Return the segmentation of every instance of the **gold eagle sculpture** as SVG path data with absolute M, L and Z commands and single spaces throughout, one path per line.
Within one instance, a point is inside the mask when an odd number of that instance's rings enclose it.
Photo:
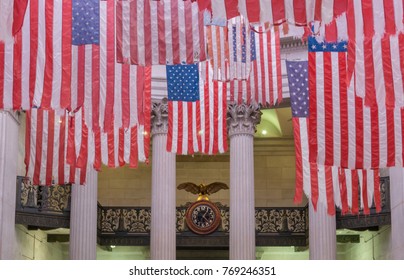
M 208 185 L 204 185 L 204 184 L 197 185 L 191 182 L 187 182 L 179 185 L 178 185 L 177 189 L 179 190 L 183 190 L 183 189 L 188 192 L 190 192 L 194 194 L 198 194 L 198 196 L 197 201 L 202 200 L 209 200 L 208 195 L 215 193 L 222 189 L 229 189 L 229 187 L 224 183 L 218 182 L 214 182 Z

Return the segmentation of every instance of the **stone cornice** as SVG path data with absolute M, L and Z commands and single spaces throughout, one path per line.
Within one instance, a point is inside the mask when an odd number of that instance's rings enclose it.
M 230 139 L 234 135 L 241 134 L 245 134 L 253 136 L 256 131 L 256 126 L 260 123 L 262 114 L 260 110 L 258 105 L 254 103 L 250 104 L 243 103 L 239 104 L 233 102 L 228 104 L 227 109 L 227 117 L 228 135 Z

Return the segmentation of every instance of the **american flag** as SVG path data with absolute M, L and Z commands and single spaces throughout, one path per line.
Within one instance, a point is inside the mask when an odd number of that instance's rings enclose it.
M 95 44 L 99 44 L 99 10 L 100 0 L 72 0 L 72 45 Z
M 199 101 L 194 102 L 174 101 L 169 101 L 168 105 L 169 113 L 168 128 L 167 151 L 173 152 L 179 154 L 193 154 L 197 152 L 208 154 L 224 153 L 227 149 L 227 127 L 226 123 L 227 103 L 226 97 L 227 90 L 226 83 L 215 81 L 212 80 L 212 69 L 208 61 L 199 63 L 199 74 L 200 72 L 199 85 L 200 91 Z
M 344 169 L 337 166 L 329 166 L 322 164 L 318 164 L 309 160 L 312 153 L 309 145 L 311 137 L 310 131 L 313 129 L 310 125 L 308 118 L 312 116 L 309 105 L 313 100 L 309 100 L 308 69 L 308 61 L 287 61 L 286 63 L 291 100 L 292 118 L 294 131 L 296 158 L 296 187 L 295 202 L 301 202 L 303 191 L 311 201 L 315 209 L 318 203 L 325 204 L 330 215 L 335 214 L 335 205 L 342 209 L 342 213 L 358 213 L 360 207 L 367 214 L 374 198 L 376 207 L 380 212 L 379 169 L 363 170 L 354 170 Z M 362 205 L 359 205 L 359 188 L 362 195 L 360 199 Z
M 191 64 L 187 65 L 167 65 L 166 68 L 167 85 L 168 93 L 168 101 L 186 101 L 190 102 L 199 100 L 199 73 L 198 64 Z
M 206 60 L 203 18 L 203 13 L 199 12 L 197 3 L 190 1 L 175 1 L 167 0 L 153 1 L 135 0 L 133 1 L 117 1 L 117 55 L 118 62 L 128 63 L 139 65 L 170 64 L 179 64 L 184 63 L 191 64 L 195 62 Z

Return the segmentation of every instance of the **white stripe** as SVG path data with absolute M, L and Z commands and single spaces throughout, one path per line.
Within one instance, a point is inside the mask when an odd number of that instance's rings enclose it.
M 44 78 L 45 60 L 46 54 L 45 50 L 46 38 L 46 34 L 45 11 L 45 0 L 38 0 L 38 26 L 34 27 L 38 29 L 38 43 L 36 67 L 36 74 L 35 87 L 33 103 L 36 106 L 40 107 L 43 93 Z
M 375 89 L 377 101 L 377 103 L 384 106 L 386 97 L 386 92 L 384 74 L 383 68 L 382 49 L 381 41 L 378 39 L 373 39 L 373 53 L 374 71 Z
M 294 9 L 295 9 L 293 5 L 294 0 L 284 0 L 285 10 L 285 15 L 288 23 L 295 24 L 296 22 L 294 15 Z
M 363 168 L 367 169 L 371 167 L 372 144 L 371 121 L 371 112 L 369 107 L 363 106 L 363 158 Z
M 400 108 L 396 108 L 395 110 L 394 108 L 394 125 L 395 153 L 395 166 L 403 166 L 402 149 L 403 149 L 402 144 L 403 144 L 402 137 L 402 125 L 401 110 Z
M 386 111 L 384 108 L 379 110 L 379 119 L 378 123 L 379 127 L 379 145 L 380 151 L 379 153 L 380 157 L 379 168 L 383 168 L 387 166 L 387 157 L 388 151 L 387 146 L 388 148 L 387 140 L 388 142 L 387 125 L 387 118 Z
M 383 1 L 377 0 L 373 0 L 372 2 L 373 14 L 373 18 L 374 22 L 373 27 L 375 31 L 375 36 L 380 38 L 384 34 L 385 30 L 385 14 Z
M 114 63 L 115 70 L 115 74 L 114 95 L 114 105 L 113 103 L 114 109 L 114 123 L 116 128 L 121 128 L 122 126 L 122 68 L 123 68 L 122 64 L 116 63 Z
M 188 125 L 188 102 L 182 102 L 182 109 L 183 107 L 182 114 L 182 137 L 182 154 L 184 155 L 188 154 L 188 148 L 189 150 L 188 143 L 188 129 L 190 129 Z
M 84 95 L 84 105 L 85 115 L 84 113 L 86 125 L 90 128 L 91 131 L 92 125 L 93 112 L 92 105 L 92 51 L 92 45 L 85 45 L 85 68 Z
M 219 82 L 218 83 L 218 93 L 217 91 L 218 106 L 217 111 L 218 109 L 218 135 L 213 136 L 217 139 L 218 143 L 218 151 L 219 153 L 223 153 L 225 152 L 223 142 L 224 142 L 223 127 L 223 111 L 224 109 L 222 105 L 224 96 L 223 95 L 223 83 Z
M 71 71 L 71 108 L 73 111 L 77 108 L 78 104 L 78 47 L 76 46 L 72 46 L 72 53 L 71 66 L 72 64 Z
M 37 129 L 37 124 L 36 126 L 38 116 L 37 115 L 37 109 L 33 109 L 29 112 L 31 112 L 31 123 L 27 123 L 25 124 L 30 126 L 30 128 L 31 132 L 29 136 L 30 138 L 29 163 L 27 172 L 27 176 L 31 178 L 33 178 L 35 165 L 36 153 L 37 150 L 36 145 L 37 145 L 36 141 Z
M 215 108 L 214 103 L 214 101 L 215 95 L 212 81 L 209 78 L 209 90 L 208 94 L 209 102 L 209 110 L 208 115 L 209 113 L 209 147 L 208 154 L 213 154 L 213 151 L 215 132 L 214 130 L 215 126 L 214 111 L 218 108 Z M 209 77 L 211 77 L 211 74 L 209 70 Z
M 137 31 L 138 52 L 139 64 L 141 65 L 145 65 L 145 44 L 144 15 L 144 6 L 149 4 L 146 2 L 149 2 L 151 7 L 153 6 L 153 1 L 137 1 L 137 27 L 138 25 Z
M 393 81 L 395 96 L 396 107 L 403 107 L 404 105 L 404 100 L 403 96 L 404 92 L 404 87 L 402 77 L 400 62 L 401 59 L 404 59 L 404 57 L 400 57 L 400 52 L 398 36 L 391 36 L 389 37 L 390 41 L 390 46 L 392 70 Z
M 356 168 L 355 167 L 356 161 L 356 121 L 355 123 L 356 118 L 355 101 L 354 82 L 353 84 L 352 82 L 348 89 L 347 96 L 348 94 L 348 103 L 347 101 L 348 107 L 348 136 L 349 134 L 348 141 L 348 167 L 352 169 Z
M 158 32 L 158 7 L 159 3 L 157 2 L 150 1 L 151 10 L 151 26 L 150 30 L 151 34 L 151 46 L 152 50 L 151 52 L 152 60 L 152 64 L 160 64 L 159 61 L 159 57 Z
M 307 119 L 305 118 L 299 118 L 300 133 L 301 143 L 300 142 L 301 148 L 302 157 L 303 183 L 303 189 L 306 195 L 310 198 L 311 198 L 311 174 L 310 170 L 309 153 L 308 132 L 307 125 Z
M 317 132 L 318 154 L 318 159 L 317 161 L 319 165 L 323 165 L 325 161 L 325 115 L 324 92 L 324 62 L 323 53 L 320 52 L 315 54 L 316 56 L 316 72 L 315 76 L 316 82 L 316 87 L 317 109 Z
M 344 12 L 341 16 L 337 17 L 336 22 L 337 29 L 338 35 L 337 33 L 338 41 L 347 41 L 348 39 L 347 23 L 346 12 Z
M 328 208 L 327 203 L 326 184 L 326 177 L 325 166 L 323 165 L 318 165 L 318 174 L 317 172 L 318 180 L 318 204 L 323 205 L 327 210 Z
M 215 1 L 211 1 L 212 11 L 212 22 L 226 22 L 227 20 L 226 10 L 225 5 L 225 0 L 217 0 Z
M 335 166 L 332 166 L 331 168 L 332 174 L 333 190 L 334 198 L 334 202 L 337 207 L 341 209 L 342 208 L 341 195 L 340 191 L 339 172 L 339 168 Z
M 263 104 L 263 97 L 265 93 L 265 87 L 262 83 L 262 77 L 261 64 L 265 62 L 265 58 L 261 52 L 260 48 L 260 44 L 261 44 L 258 37 L 263 35 L 256 34 L 255 36 L 256 52 L 256 61 L 255 61 L 257 68 L 257 70 L 255 74 L 257 75 L 257 82 L 256 86 L 254 83 L 255 90 L 258 94 L 259 102 L 264 106 L 267 104 Z M 259 30 L 262 31 L 262 29 Z
M 60 104 L 61 94 L 62 67 L 62 38 L 63 34 L 62 29 L 63 23 L 62 25 L 63 13 L 63 1 L 53 1 L 54 8 L 53 11 L 53 59 L 52 88 L 51 107 L 57 110 L 61 108 Z
M 326 24 L 330 23 L 333 19 L 333 14 L 334 0 L 322 0 L 321 11 L 321 19 L 324 24 Z
M 179 105 L 178 102 L 173 102 L 173 111 L 172 116 L 173 120 L 172 133 L 172 147 L 171 152 L 177 152 L 178 140 L 178 128 L 179 130 L 178 115 L 179 111 L 178 109 Z
M 100 105 L 99 112 L 99 121 L 100 127 L 103 127 L 104 123 L 105 110 L 104 110 L 106 103 L 106 96 L 107 82 L 110 77 L 107 77 L 107 64 L 106 60 L 107 54 L 107 17 L 106 13 L 107 13 L 106 1 L 101 1 L 100 4 L 100 46 L 99 50 L 100 62 L 99 68 L 100 74 L 100 98 L 99 107 Z
M 48 128 L 49 116 L 49 111 L 43 111 L 43 122 L 42 141 L 42 145 L 40 169 L 40 173 L 39 180 L 41 184 L 46 184 L 47 161 L 47 156 L 50 151 L 49 150 L 49 146 L 53 145 L 54 144 L 50 142 L 48 146 L 48 138 L 49 132 Z
M 100 133 L 101 137 L 100 141 L 101 143 L 101 160 L 103 164 L 108 166 L 108 141 L 107 134 L 102 132 Z
M 133 126 L 138 124 L 138 114 L 139 114 L 137 106 L 137 95 L 139 94 L 143 94 L 143 92 L 137 92 L 137 70 L 138 72 L 137 66 L 135 66 L 131 65 L 129 69 L 130 73 L 129 95 L 130 101 L 129 99 L 130 105 L 130 127 L 134 127 Z
M 239 0 L 238 3 L 238 8 L 239 12 L 244 18 L 248 18 L 247 9 L 247 7 L 246 0 Z
M 359 196 L 360 204 L 360 209 L 364 209 L 364 202 L 363 198 L 364 190 L 363 191 L 364 183 L 363 185 L 364 181 L 363 170 L 359 169 L 361 170 L 357 170 L 358 172 L 358 177 L 360 193 L 360 198 Z
M 61 119 L 62 117 L 55 113 L 54 130 L 54 135 L 53 152 L 53 156 L 52 173 L 55 179 L 56 184 L 59 180 L 59 147 L 61 143 L 60 135 L 61 123 Z
M 369 208 L 372 207 L 374 195 L 374 186 L 375 188 L 374 181 L 374 177 L 377 176 L 378 176 L 378 170 L 374 171 L 376 170 L 369 169 L 371 170 L 367 170 L 367 188 L 368 202 L 368 206 Z
M 165 31 L 165 38 L 164 38 L 166 45 L 166 58 L 167 64 L 172 64 L 173 62 L 173 51 L 174 51 L 172 47 L 172 26 L 171 22 L 172 18 L 171 13 L 171 5 L 167 2 L 168 3 L 164 3 L 164 11 Z M 159 48 L 161 47 L 160 45 Z
M 141 162 L 145 162 L 146 160 L 144 146 L 144 136 L 145 138 L 144 131 L 144 126 L 139 124 L 137 133 L 138 145 L 138 160 Z M 150 137 L 150 135 L 148 135 L 145 137 Z
M 194 61 L 197 60 L 199 61 L 201 52 L 202 52 L 200 38 L 201 35 L 205 38 L 206 38 L 206 34 L 205 33 L 206 29 L 202 26 L 201 31 L 200 31 L 199 20 L 199 9 L 197 4 L 196 3 L 192 3 L 191 5 L 192 9 L 192 30 L 193 40 L 192 38 L 193 46 L 193 55 Z M 220 28 L 221 30 L 224 28 Z M 199 32 L 203 32 L 202 34 Z M 207 43 L 205 40 L 205 44 Z
M 130 58 L 130 8 L 131 2 L 129 1 L 122 1 L 118 2 L 122 5 L 122 55 L 124 60 Z
M 272 6 L 271 0 L 260 0 L 260 21 L 262 22 L 266 22 L 273 23 Z
M 5 109 L 9 108 L 9 109 L 13 108 L 13 82 L 14 78 L 13 76 L 14 68 L 13 70 L 14 64 L 14 44 L 12 43 L 7 43 L 3 46 L 5 47 L 4 60 L 4 91 L 3 89 L 4 95 L 3 100 Z
M 365 96 L 365 89 L 364 91 L 365 81 L 364 58 L 363 47 L 364 49 L 363 42 L 363 23 L 362 12 L 361 1 L 353 1 L 355 16 L 355 28 L 356 32 L 355 33 L 356 37 L 355 60 L 356 60 L 355 67 L 355 79 L 357 88 L 356 89 L 356 95 L 363 97 Z
M 306 19 L 308 23 L 314 21 L 315 5 L 316 0 L 307 0 L 305 1 L 306 5 Z
M 402 32 L 404 29 L 404 25 L 403 21 L 404 15 L 403 16 L 404 8 L 404 4 L 402 0 L 395 0 L 393 1 L 394 7 L 394 12 L 396 28 L 397 33 Z
M 125 163 L 130 163 L 130 158 L 131 142 L 131 137 L 132 129 L 138 129 L 136 128 L 129 128 L 124 130 L 124 159 Z
M 352 172 L 356 172 L 356 170 L 352 171 L 348 169 L 344 169 L 346 181 L 346 187 L 347 193 L 348 207 L 351 208 L 352 206 Z
M 11 42 L 13 41 L 12 32 L 13 18 L 13 14 L 14 6 L 13 8 L 14 1 L 8 0 L 2 0 L 0 3 L 0 41 Z
M 271 32 L 266 34 L 269 34 L 271 38 L 271 50 L 270 48 L 272 58 L 271 65 L 268 65 L 268 67 L 272 67 L 272 80 L 273 80 L 272 84 L 272 88 L 268 89 L 273 92 L 273 100 L 270 101 L 274 104 L 277 102 L 278 92 L 278 80 L 277 65 L 281 62 L 277 60 L 276 47 L 276 35 L 275 31 L 271 28 Z
M 30 44 L 30 1 L 28 1 L 27 8 L 24 19 L 24 22 L 22 26 L 22 66 L 21 64 L 22 72 L 21 74 L 22 78 L 22 103 L 21 105 L 23 110 L 26 110 L 30 108 L 29 84 L 30 74 Z
M 196 102 L 192 102 L 192 132 L 193 142 L 192 140 L 193 146 L 193 150 L 196 152 L 201 152 L 199 151 L 198 142 L 198 137 L 199 133 L 197 125 L 197 109 Z
M 185 17 L 185 1 L 178 1 L 178 26 L 179 44 L 180 49 L 179 52 L 180 63 L 185 62 L 186 64 L 186 52 L 187 54 L 186 47 L 186 38 Z
M 273 72 L 273 64 L 269 65 L 270 55 L 272 60 L 273 58 L 274 60 L 274 45 L 272 45 L 272 39 L 270 43 L 272 48 L 268 49 L 268 35 L 272 37 L 272 30 L 270 34 L 266 33 L 261 35 L 263 39 L 263 46 L 261 46 L 263 50 L 263 61 L 261 62 L 264 66 L 264 81 L 265 85 L 261 85 L 263 86 L 263 91 L 265 95 L 266 100 L 269 104 L 271 102 L 270 95 L 270 91 L 274 88 L 271 88 L 269 81 L 272 77 L 272 86 L 274 85 L 274 80 L 278 79 L 277 78 L 276 75 L 269 76 L 269 67 L 271 67 Z M 263 104 L 264 107 L 268 104 Z
M 339 59 L 339 53 L 331 53 L 331 57 L 332 85 L 333 112 L 332 111 L 333 117 L 333 143 L 334 145 L 333 150 L 334 158 L 333 160 L 334 166 L 340 166 L 341 160 L 341 130 L 340 115 L 341 117 L 340 108 L 340 82 Z
M 205 123 L 205 107 L 204 102 L 205 104 L 204 85 L 204 80 L 200 78 L 199 85 L 199 89 L 200 95 L 199 93 L 200 101 L 200 120 L 201 128 L 200 126 L 201 132 L 201 136 L 200 134 L 201 142 L 201 151 L 199 152 L 206 152 L 204 151 L 205 143 L 205 136 L 206 132 Z M 199 71 L 200 77 L 204 75 L 205 72 L 206 74 L 206 63 L 199 63 Z

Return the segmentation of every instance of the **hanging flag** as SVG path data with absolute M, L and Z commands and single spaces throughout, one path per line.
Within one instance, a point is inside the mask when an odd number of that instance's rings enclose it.
M 99 44 L 99 10 L 100 0 L 72 0 L 72 44 L 74 45 L 95 44 Z
M 188 65 L 167 65 L 166 69 L 168 96 L 168 101 L 195 101 L 199 100 L 199 73 L 198 64 L 190 64 Z
M 207 61 L 199 64 L 199 71 L 200 75 L 199 82 L 200 94 L 199 101 L 194 102 L 176 101 L 168 101 L 168 108 L 169 115 L 168 124 L 168 128 L 167 151 L 179 154 L 193 154 L 197 152 L 208 154 L 224 153 L 227 149 L 227 127 L 226 123 L 227 103 L 226 95 L 227 91 L 226 83 L 215 81 L 212 80 L 212 69 Z
M 190 1 L 174 1 L 168 0 L 152 1 L 137 0 L 133 1 L 117 1 L 116 4 L 117 11 L 116 15 L 117 33 L 117 60 L 121 63 L 127 63 L 139 65 L 172 64 L 192 64 L 195 62 L 206 60 L 203 18 L 203 13 L 198 11 L 198 3 Z
M 254 39 L 255 52 L 256 60 L 251 63 L 252 67 L 248 81 L 239 81 L 235 80 L 230 82 L 230 100 L 240 103 L 244 101 L 248 103 L 253 100 L 257 103 L 264 107 L 272 106 L 278 104 L 282 101 L 282 78 L 281 67 L 280 44 L 280 36 L 279 29 L 270 28 L 270 29 L 263 25 L 255 26 L 252 35 Z
M 226 27 L 210 25 L 211 26 L 206 26 L 207 46 L 209 58 L 211 64 L 213 68 L 213 79 L 220 81 L 226 81 L 230 80 L 229 57 L 228 32 Z
M 301 202 L 303 192 L 307 195 L 316 210 L 318 202 L 325 205 L 329 214 L 334 216 L 335 212 L 335 205 L 341 209 L 343 214 L 349 213 L 357 214 L 359 209 L 363 209 L 364 213 L 368 214 L 374 198 L 376 208 L 379 212 L 381 208 L 379 177 L 379 169 L 365 170 L 353 170 L 341 168 L 337 166 L 329 166 L 309 161 L 312 151 L 310 148 L 310 141 L 312 136 L 310 132 L 312 128 L 308 118 L 312 116 L 311 107 L 312 99 L 309 100 L 308 71 L 308 61 L 287 61 L 286 64 L 291 100 L 292 119 L 294 131 L 296 162 L 296 184 L 295 203 Z M 359 199 L 359 192 L 361 196 Z
M 88 132 L 83 120 L 81 112 L 79 112 L 73 116 L 69 116 L 66 112 L 59 114 L 52 110 L 33 109 L 26 112 L 26 138 L 25 161 L 27 169 L 27 176 L 32 178 L 33 184 L 38 185 L 66 184 L 68 183 L 81 184 L 85 184 L 88 161 L 88 147 L 90 139 Z
M 363 99 L 355 95 L 354 83 L 347 86 L 347 65 L 346 52 L 329 52 L 333 49 L 337 50 L 345 49 L 345 43 L 335 44 L 328 44 L 318 43 L 315 39 L 309 38 L 309 64 L 310 118 L 310 150 L 312 151 L 310 161 L 318 164 L 339 166 L 344 168 L 357 169 L 382 168 L 397 166 L 403 167 L 403 124 L 404 113 L 401 108 L 388 109 L 383 103 L 373 107 L 367 107 Z

